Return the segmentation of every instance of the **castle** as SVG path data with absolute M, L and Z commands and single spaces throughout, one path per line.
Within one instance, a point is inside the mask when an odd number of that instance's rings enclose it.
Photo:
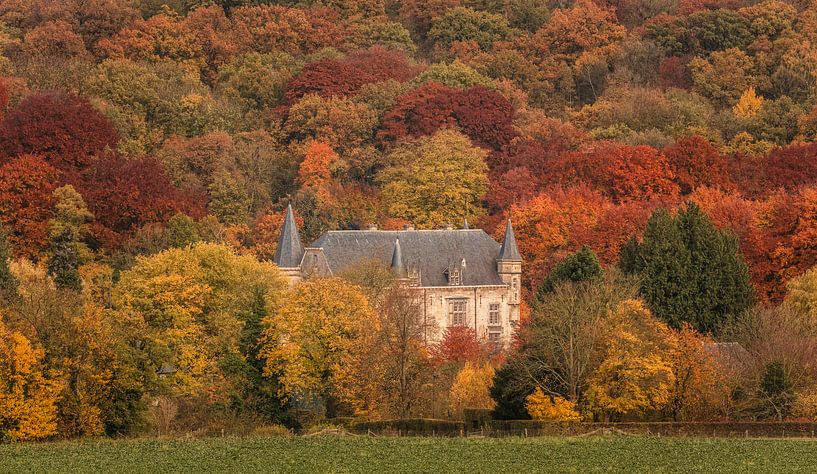
M 398 231 L 378 230 L 373 226 L 366 230 L 328 231 L 305 249 L 302 245 L 291 206 L 288 206 L 273 262 L 287 275 L 290 285 L 314 276 L 333 276 L 362 261 L 371 260 L 390 266 L 396 277 L 404 282 L 422 301 L 423 317 L 430 329 L 425 338 L 430 343 L 439 341 L 445 328 L 451 326 L 467 326 L 473 329 L 481 340 L 502 344 L 509 343 L 520 316 L 520 291 L 522 263 L 510 219 L 507 223 L 503 241 L 501 245 L 481 229 L 469 229 L 466 221 L 462 229 L 416 230 L 410 226 Z

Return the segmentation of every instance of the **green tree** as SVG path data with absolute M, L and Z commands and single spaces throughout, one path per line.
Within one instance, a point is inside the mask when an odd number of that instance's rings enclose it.
M 81 262 L 79 255 L 76 250 L 77 236 L 67 229 L 61 233 L 51 238 L 49 243 L 47 268 L 54 281 L 58 288 L 76 291 L 82 291 L 82 281 L 79 273 L 79 269 Z
M 634 259 L 622 260 L 623 269 L 639 274 L 642 280 L 641 292 L 653 313 L 676 329 L 681 327 L 683 322 L 688 322 L 699 331 L 709 333 L 715 332 L 728 317 L 737 315 L 752 305 L 755 298 L 747 267 L 739 251 L 736 237 L 729 232 L 717 229 L 697 205 L 691 203 L 673 218 L 664 208 L 653 213 L 647 225 L 642 242 L 636 247 Z
M 400 145 L 390 154 L 389 161 L 396 164 L 384 170 L 378 177 L 383 186 L 383 198 L 390 216 L 405 219 L 422 228 L 439 228 L 448 223 L 461 221 L 464 217 L 471 218 L 483 214 L 480 202 L 488 187 L 486 151 L 472 145 L 468 138 L 453 130 L 442 130 L 430 137 L 426 137 Z
M 494 87 L 493 82 L 490 78 L 481 74 L 468 65 L 458 60 L 454 60 L 451 64 L 441 63 L 434 64 L 427 70 L 421 73 L 408 84 L 414 87 L 418 87 L 427 82 L 432 81 L 447 86 L 456 88 L 465 89 L 478 85 L 482 85 L 488 87 Z
M 779 362 L 771 362 L 765 367 L 761 377 L 760 386 L 760 391 L 765 405 L 771 408 L 771 413 L 778 421 L 782 421 L 788 415 L 792 403 L 794 399 L 793 387 L 787 376 L 784 365 Z
M 220 222 L 227 224 L 239 224 L 246 223 L 249 218 L 249 213 L 252 203 L 252 198 L 247 191 L 247 183 L 243 176 L 224 170 L 218 172 L 213 176 L 212 181 L 208 188 L 210 199 L 208 206 L 209 211 L 218 218 Z
M 169 247 L 182 248 L 202 240 L 194 220 L 185 214 L 180 213 L 175 215 L 167 222 L 165 232 Z
M 447 11 L 444 15 L 433 20 L 428 36 L 434 43 L 443 47 L 450 47 L 452 43 L 459 41 L 474 41 L 483 49 L 489 49 L 494 42 L 503 40 L 509 35 L 510 31 L 507 20 L 503 16 L 479 11 L 475 11 L 469 8 L 458 7 Z
M 237 95 L 250 108 L 257 108 L 272 107 L 278 104 L 283 96 L 284 87 L 296 70 L 296 64 L 294 58 L 283 52 L 272 54 L 261 54 L 254 51 L 234 58 L 234 59 L 219 70 L 218 87 L 224 93 Z
M 498 368 L 495 372 L 490 394 L 496 404 L 492 415 L 497 419 L 516 420 L 531 419 L 525 406 L 527 397 L 535 391 L 536 385 L 521 374 L 519 367 L 510 362 Z
M 90 234 L 89 223 L 93 220 L 93 216 L 87 208 L 81 195 L 70 185 L 66 185 L 54 190 L 53 196 L 56 201 L 49 224 L 49 230 L 48 271 L 58 288 L 82 291 L 82 282 L 79 272 L 79 267 L 91 259 L 91 253 L 84 241 Z
M 550 273 L 538 289 L 537 295 L 540 299 L 545 295 L 552 292 L 556 286 L 564 282 L 570 282 L 591 281 L 600 279 L 603 275 L 603 271 L 598 258 L 594 252 L 588 247 L 583 245 L 580 250 L 568 256 L 559 263 Z
M 6 233 L 2 227 L 0 227 L 0 301 L 7 301 L 12 298 L 17 294 L 18 284 L 18 280 L 11 271 L 10 266 L 11 253 Z

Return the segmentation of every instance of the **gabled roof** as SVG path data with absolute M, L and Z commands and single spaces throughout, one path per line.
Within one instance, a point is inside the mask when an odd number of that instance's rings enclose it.
M 399 246 L 404 268 L 420 271 L 421 286 L 449 286 L 444 273 L 449 265 L 465 259 L 467 266 L 463 273 L 463 285 L 499 285 L 503 284 L 497 272 L 496 260 L 500 245 L 481 229 L 461 230 L 410 230 L 398 231 L 364 230 L 327 231 L 309 247 L 322 248 L 332 272 L 336 274 L 345 268 L 370 258 L 390 266 L 395 252 L 395 240 L 399 239 Z
M 281 268 L 292 268 L 299 267 L 304 253 L 304 250 L 299 235 L 291 204 L 287 206 L 286 214 L 273 261 Z
M 517 244 L 513 230 L 512 224 L 509 218 L 506 225 L 505 233 L 498 260 L 515 261 L 522 261 L 521 257 L 519 253 Z

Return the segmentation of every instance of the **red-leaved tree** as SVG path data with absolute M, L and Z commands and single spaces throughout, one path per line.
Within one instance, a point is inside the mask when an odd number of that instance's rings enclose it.
M 0 223 L 9 233 L 9 240 L 16 256 L 35 257 L 41 253 L 47 244 L 48 230 L 48 221 L 53 200 L 52 192 L 59 184 L 61 173 L 40 157 L 26 153 L 0 166 Z
M 118 140 L 118 134 L 108 119 L 93 107 L 87 99 L 60 92 L 49 92 L 29 96 L 7 113 L 0 125 L 0 161 L 8 161 L 16 156 L 28 153 L 40 155 L 51 165 L 68 174 L 86 168 L 101 154 L 107 149 L 115 147 Z
M 83 174 L 82 192 L 90 210 L 95 216 L 94 229 L 96 236 L 107 245 L 116 245 L 129 234 L 148 223 L 163 223 L 177 213 L 182 213 L 195 218 L 204 217 L 204 200 L 202 196 L 192 196 L 181 192 L 175 188 L 159 162 L 153 158 L 125 159 L 112 154 L 99 160 Z
M 342 59 L 324 59 L 306 65 L 300 73 L 288 83 L 284 96 L 287 103 L 293 103 L 305 95 L 312 93 L 325 97 L 351 95 L 358 91 L 363 85 L 392 79 L 402 82 L 410 79 L 420 72 L 421 68 L 410 61 L 403 52 L 376 46 L 366 50 L 355 52 Z
M 498 150 L 507 145 L 515 135 L 513 127 L 513 107 L 500 93 L 483 86 L 476 86 L 463 90 L 453 88 L 433 82 L 429 82 L 399 97 L 392 108 L 385 114 L 378 138 L 383 142 L 393 142 L 406 137 L 417 137 L 432 134 L 442 127 L 457 126 L 478 146 L 489 149 Z

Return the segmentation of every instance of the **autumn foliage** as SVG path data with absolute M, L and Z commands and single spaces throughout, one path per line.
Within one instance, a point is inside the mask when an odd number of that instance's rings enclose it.
M 444 0 L 264 2 L 258 1 L 0 0 L 0 236 L 0 274 L 7 283 L 0 307 L 0 441 L 110 434 L 209 432 L 235 419 L 303 426 L 302 407 L 367 418 L 459 416 L 465 407 L 492 408 L 489 392 L 498 396 L 497 414 L 546 420 L 682 420 L 815 418 L 817 398 L 812 298 L 817 242 L 817 17 L 813 0 L 680 0 L 578 0 L 574 2 Z M 410 304 L 365 286 L 392 279 L 389 269 L 368 268 L 353 283 L 338 276 L 285 290 L 272 264 L 285 209 L 292 204 L 304 246 L 329 229 L 436 229 L 465 222 L 500 240 L 511 217 L 521 255 L 524 319 L 510 347 L 490 347 L 468 328 L 443 328 L 441 344 L 427 347 Z M 577 334 L 587 366 L 570 381 L 554 352 L 561 330 Z M 740 344 L 749 356 L 723 365 L 724 342 Z M 577 251 L 592 267 L 592 279 L 572 278 Z M 518 380 L 520 355 L 543 363 Z
M 42 156 L 51 165 L 64 171 L 71 171 L 86 168 L 107 149 L 115 148 L 118 138 L 118 134 L 108 120 L 84 98 L 62 93 L 45 93 L 28 97 L 8 113 L 0 124 L 0 153 L 6 160 L 22 154 L 34 154 Z
M 378 133 L 382 141 L 395 141 L 405 137 L 415 137 L 432 134 L 440 128 L 457 126 L 479 146 L 494 149 L 499 149 L 510 142 L 515 134 L 511 126 L 513 110 L 511 104 L 497 92 L 489 90 L 482 86 L 476 86 L 463 90 L 457 90 L 434 82 L 430 82 L 396 99 L 394 107 L 384 115 L 382 130 Z

